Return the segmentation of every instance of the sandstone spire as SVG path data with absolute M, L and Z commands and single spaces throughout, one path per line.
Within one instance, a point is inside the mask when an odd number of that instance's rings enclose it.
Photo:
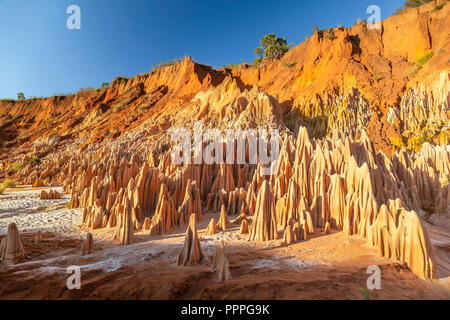
M 226 212 L 225 207 L 226 206 L 222 205 L 221 209 L 220 220 L 219 218 L 218 228 L 224 231 L 227 229 L 227 226 L 230 222 L 228 216 Z
M 160 189 L 158 201 L 155 214 L 152 218 L 151 223 L 151 235 L 157 235 L 165 233 L 170 232 L 177 223 L 177 212 L 173 201 L 171 197 L 169 196 L 167 188 L 165 184 L 162 184 Z
M 210 223 L 208 225 L 207 229 L 205 233 L 206 236 L 211 236 L 217 233 L 217 224 L 215 219 L 211 219 Z
M 247 234 L 249 231 L 249 225 L 247 220 L 242 220 L 242 222 L 240 228 L 240 234 Z
M 294 234 L 293 227 L 291 224 L 288 224 L 285 230 L 283 237 L 282 243 L 285 244 L 290 244 L 294 242 L 295 242 L 295 238 L 296 238 Z
M 0 258 L 2 264 L 15 264 L 21 261 L 24 256 L 25 256 L 25 252 L 21 242 L 18 229 L 14 222 L 8 226 L 8 231 L 6 237 L 2 239 L 0 246 Z
M 178 257 L 177 264 L 183 266 L 191 266 L 196 265 L 202 263 L 206 259 L 201 249 L 200 243 L 197 232 L 196 225 L 196 219 L 195 214 L 192 214 L 189 219 L 189 224 L 186 233 L 183 247 Z
M 127 245 L 132 244 L 135 242 L 134 235 L 134 225 L 132 219 L 132 212 L 129 201 L 127 199 L 127 202 L 125 206 L 118 232 L 119 234 L 119 238 L 121 242 L 121 245 Z
M 211 268 L 211 271 L 216 272 L 218 276 L 218 280 L 222 282 L 232 279 L 231 274 L 229 266 L 229 262 L 225 252 L 225 250 L 223 242 L 219 242 L 214 256 Z
M 83 242 L 80 254 L 80 256 L 83 256 L 91 254 L 94 252 L 94 245 L 92 233 L 88 232 L 90 233 L 87 233 L 85 241 Z
M 36 233 L 35 240 L 35 242 L 36 244 L 41 243 L 43 238 L 42 233 L 40 230 Z
M 278 238 L 277 229 L 277 224 L 275 210 L 273 200 L 273 195 L 269 183 L 265 179 L 258 193 L 256 204 L 255 213 L 249 236 L 249 241 L 264 241 L 275 240 Z
M 324 233 L 330 233 L 331 231 L 331 227 L 329 222 L 326 222 L 324 229 Z

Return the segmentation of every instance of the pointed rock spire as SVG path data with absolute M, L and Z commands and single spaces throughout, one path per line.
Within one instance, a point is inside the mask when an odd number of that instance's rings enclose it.
M 220 220 L 219 218 L 218 228 L 224 231 L 227 229 L 227 226 L 230 222 L 228 216 L 226 212 L 225 207 L 226 206 L 222 205 L 221 209 Z
M 87 233 L 85 241 L 83 242 L 80 254 L 80 256 L 83 256 L 91 254 L 94 252 L 94 247 L 93 236 L 91 232 Z
M 230 270 L 228 257 L 226 255 L 224 246 L 223 242 L 219 242 L 214 256 L 211 268 L 211 271 L 216 272 L 218 277 L 218 281 L 223 282 L 229 280 L 232 278 Z
M 132 211 L 128 199 L 124 208 L 124 213 L 122 214 L 122 218 L 121 223 L 119 227 L 119 238 L 121 242 L 121 245 L 127 245 L 132 244 L 135 242 L 134 235 L 134 224 L 132 220 Z
M 200 243 L 197 232 L 196 225 L 196 219 L 195 214 L 192 214 L 189 219 L 189 224 L 186 233 L 183 247 L 178 257 L 177 264 L 183 266 L 190 266 L 197 265 L 201 263 L 206 259 L 201 249 Z
M 205 233 L 206 236 L 211 236 L 217 233 L 217 224 L 215 219 L 213 218 L 208 225 L 207 229 Z
M 293 226 L 290 224 L 288 224 L 285 230 L 283 237 L 282 243 L 286 245 L 295 242 L 295 236 L 293 230 Z
M 35 238 L 35 242 L 36 244 L 41 243 L 43 238 L 41 230 L 40 232 L 39 230 L 36 234 Z
M 249 236 L 249 241 L 266 241 L 275 240 L 278 238 L 277 229 L 277 225 L 275 209 L 273 201 L 273 195 L 269 183 L 265 179 L 258 193 L 256 204 L 255 213 Z
M 13 221 L 8 227 L 8 231 L 6 237 L 2 239 L 0 246 L 0 258 L 2 264 L 15 264 L 21 261 L 24 256 L 25 256 L 25 252 L 21 242 L 17 226 Z
M 247 234 L 249 231 L 249 225 L 247 220 L 242 220 L 242 222 L 240 228 L 240 234 Z

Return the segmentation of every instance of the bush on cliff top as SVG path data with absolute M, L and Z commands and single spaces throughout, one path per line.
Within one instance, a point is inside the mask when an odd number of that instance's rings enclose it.
M 406 10 L 406 9 L 411 8 L 418 7 L 422 5 L 430 2 L 434 0 L 407 0 L 404 5 L 403 7 L 397 9 L 396 14 L 399 14 Z
M 174 65 L 178 64 L 182 62 L 187 58 L 189 58 L 189 56 L 188 55 L 184 55 L 184 56 L 177 58 L 164 62 L 160 62 L 152 67 L 151 72 L 153 72 L 158 69 L 165 67 Z
M 277 37 L 277 35 L 272 33 L 267 35 L 262 38 L 260 42 L 260 46 L 254 50 L 255 55 L 262 59 L 263 58 L 275 59 L 279 59 L 290 49 L 291 45 L 288 45 L 286 40 L 282 37 Z
M 6 98 L 5 99 L 1 99 L 0 101 L 2 102 L 9 103 L 15 103 L 16 101 L 12 99 Z

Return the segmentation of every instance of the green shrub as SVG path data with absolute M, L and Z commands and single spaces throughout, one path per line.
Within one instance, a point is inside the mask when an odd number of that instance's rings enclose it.
M 34 156 L 30 161 L 30 163 L 33 165 L 42 163 L 41 162 L 40 158 L 36 157 L 38 156 Z
M 149 105 L 143 105 L 139 107 L 139 110 L 142 112 L 151 108 L 150 107 Z
M 96 88 L 91 87 L 87 87 L 85 88 L 81 88 L 80 87 L 79 92 L 85 92 L 96 91 Z
M 0 194 L 2 194 L 6 188 L 12 188 L 16 186 L 16 182 L 14 180 L 8 179 L 4 181 L 0 185 Z
M 438 11 L 442 9 L 445 5 L 445 2 L 440 4 L 435 6 L 434 11 Z
M 283 62 L 282 64 L 284 67 L 291 68 L 295 66 L 296 64 L 297 66 L 297 62 L 287 63 Z
M 417 7 L 430 2 L 434 0 L 407 0 L 405 3 L 404 7 L 407 8 L 412 8 Z
M 6 179 L 8 180 L 4 180 L 2 184 L 4 186 L 7 188 L 12 188 L 16 186 L 16 182 L 15 181 L 11 179 Z
M 116 105 L 113 107 L 113 111 L 114 113 L 119 111 L 123 108 L 122 107 L 121 105 Z
M 120 83 L 125 83 L 130 79 L 124 76 L 117 76 L 119 77 L 115 77 L 113 80 L 113 84 Z
M 263 61 L 263 58 L 255 58 L 252 64 L 250 64 L 250 67 L 259 67 Z
M 238 67 L 241 65 L 237 64 L 230 64 L 225 67 L 225 68 L 229 69 L 233 69 Z
M 17 100 L 20 101 L 25 100 L 25 95 L 21 92 L 20 91 L 17 95 Z
M 152 67 L 151 72 L 153 72 L 158 69 L 170 66 L 179 64 L 180 63 L 186 58 L 189 56 L 184 55 L 186 56 L 184 56 L 177 58 L 164 62 L 160 62 Z
M 425 65 L 434 55 L 434 52 L 432 51 L 428 53 L 422 57 L 418 60 L 418 64 L 421 66 Z
M 329 29 L 327 32 L 328 39 L 332 41 L 336 39 L 336 37 L 334 33 L 334 30 L 333 29 Z
M 110 85 L 108 82 L 103 82 L 101 88 L 104 89 L 108 89 Z
M 15 172 L 17 172 L 23 169 L 23 165 L 19 162 L 12 162 L 14 163 L 10 163 L 9 168 L 10 169 Z
M 0 101 L 2 102 L 9 103 L 14 103 L 17 101 L 12 99 L 6 98 L 5 99 L 1 99 Z
M 434 0 L 407 0 L 404 5 L 403 7 L 397 9 L 395 13 L 395 14 L 399 14 L 406 10 L 406 9 L 411 8 L 418 7 L 422 5 L 430 2 Z
M 379 81 L 383 78 L 381 76 L 375 75 L 371 78 L 375 81 Z
M 420 152 L 421 149 L 423 144 L 427 142 L 432 144 L 432 137 L 427 131 L 411 136 L 408 141 L 408 148 L 413 151 L 416 152 Z
M 363 292 L 363 296 L 364 300 L 370 300 L 369 292 L 366 288 Z

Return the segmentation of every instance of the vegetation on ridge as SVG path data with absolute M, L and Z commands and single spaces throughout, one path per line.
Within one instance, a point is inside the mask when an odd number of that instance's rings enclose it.
M 403 7 L 397 9 L 396 13 L 394 14 L 399 14 L 406 10 L 406 9 L 411 8 L 418 7 L 422 5 L 430 2 L 434 0 L 407 0 L 404 5 Z
M 184 56 L 177 58 L 164 62 L 160 62 L 152 67 L 151 72 L 153 72 L 161 68 L 178 64 L 188 57 L 189 56 L 185 55 Z
M 290 49 L 291 45 L 288 44 L 284 37 L 278 37 L 274 32 L 263 37 L 260 42 L 260 46 L 255 49 L 254 52 L 256 56 L 261 59 L 265 58 L 272 59 L 280 59 Z

